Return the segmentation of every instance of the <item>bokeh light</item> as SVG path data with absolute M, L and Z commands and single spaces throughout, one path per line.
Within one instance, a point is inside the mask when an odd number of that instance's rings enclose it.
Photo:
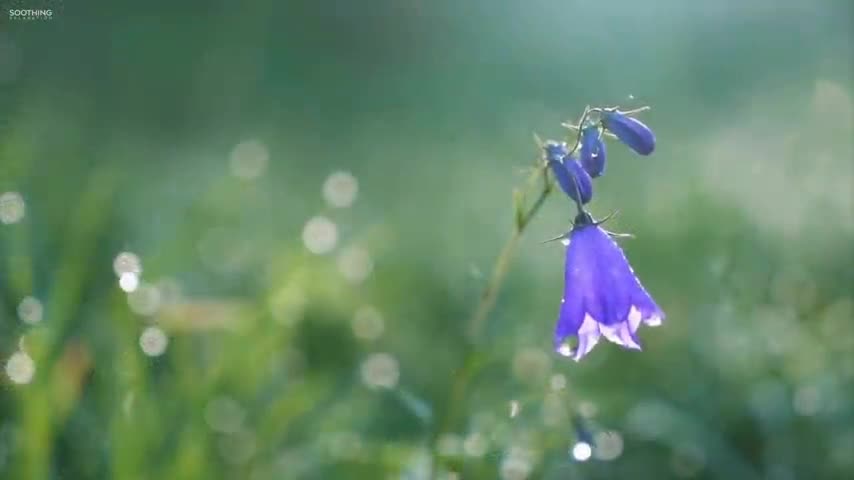
M 34 325 L 42 321 L 43 313 L 43 307 L 40 301 L 34 297 L 28 296 L 23 299 L 19 304 L 17 310 L 18 317 L 26 324 Z
M 593 443 L 595 446 L 593 453 L 596 459 L 606 461 L 612 461 L 618 458 L 623 453 L 624 444 L 622 436 L 617 431 L 604 431 L 595 433 Z
M 139 287 L 140 281 L 138 273 L 126 272 L 121 274 L 118 281 L 120 289 L 127 293 L 134 292 Z
M 242 142 L 236 145 L 233 149 L 230 156 L 230 168 L 233 175 L 244 180 L 253 180 L 258 178 L 266 171 L 269 160 L 269 153 L 266 145 L 259 140 L 255 139 L 251 139 Z
M 362 282 L 369 276 L 373 269 L 373 261 L 368 251 L 360 247 L 352 246 L 341 250 L 337 262 L 338 268 L 343 277 L 352 283 L 356 284 Z
M 138 275 L 142 273 L 142 263 L 138 255 L 134 253 L 125 251 L 120 253 L 114 258 L 113 265 L 113 269 L 117 277 L 120 277 L 124 274 L 128 273 Z
M 510 448 L 501 461 L 500 470 L 500 478 L 503 480 L 524 480 L 528 478 L 532 471 L 535 465 L 532 453 L 525 448 L 515 446 Z
M 31 382 L 36 372 L 36 367 L 32 358 L 25 351 L 15 351 L 8 359 L 5 366 L 5 371 L 7 376 L 13 383 L 20 384 L 27 384 Z
M 338 240 L 338 233 L 337 226 L 332 221 L 325 217 L 321 216 L 317 216 L 310 219 L 305 225 L 302 236 L 304 244 L 309 251 L 316 254 L 323 254 L 328 253 L 334 249 Z
M 368 386 L 374 388 L 392 388 L 396 387 L 399 379 L 399 368 L 397 360 L 394 356 L 386 353 L 373 353 L 363 361 L 361 367 L 361 374 L 363 382 Z
M 382 314 L 374 307 L 370 305 L 365 305 L 356 310 L 352 320 L 352 327 L 354 335 L 361 340 L 370 341 L 378 339 L 384 333 L 384 320 Z
M 358 183 L 356 178 L 348 172 L 344 171 L 336 171 L 329 175 L 323 185 L 323 196 L 329 206 L 337 208 L 346 208 L 352 206 L 358 194 Z
M 142 350 L 147 356 L 156 357 L 162 355 L 166 351 L 169 341 L 165 332 L 157 326 L 152 326 L 144 329 L 139 339 L 139 343 Z
M 25 217 L 26 207 L 23 197 L 17 192 L 6 192 L 0 195 L 0 223 L 7 224 L 13 224 L 19 222 Z
M 592 455 L 593 451 L 591 446 L 589 443 L 581 441 L 574 444 L 572 448 L 572 456 L 576 461 L 584 462 L 590 459 Z

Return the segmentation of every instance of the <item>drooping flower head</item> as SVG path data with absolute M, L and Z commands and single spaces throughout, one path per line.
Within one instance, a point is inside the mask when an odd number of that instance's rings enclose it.
M 566 250 L 565 281 L 564 291 L 554 337 L 555 347 L 560 354 L 573 357 L 577 361 L 589 353 L 603 336 L 612 342 L 629 349 L 642 349 L 636 333 L 641 324 L 656 326 L 661 324 L 665 315 L 638 280 L 621 249 L 610 235 L 604 230 L 584 211 L 576 217 L 574 226 L 569 235 L 569 243 Z M 573 337 L 577 337 L 577 344 L 573 349 L 567 341 Z
M 605 143 L 602 141 L 599 130 L 596 126 L 592 126 L 582 129 L 580 152 L 580 162 L 584 169 L 592 178 L 596 178 L 604 174 L 606 165 L 606 152 Z
M 583 205 L 589 203 L 593 195 L 592 178 L 577 160 L 569 154 L 565 143 L 549 142 L 544 147 L 548 164 L 555 176 L 562 190 L 574 201 L 579 202 Z
M 612 132 L 623 143 L 639 154 L 644 155 L 648 155 L 652 153 L 655 147 L 656 139 L 654 134 L 651 129 L 637 119 L 626 115 L 618 111 L 604 111 L 602 117 L 602 122 L 606 129 Z

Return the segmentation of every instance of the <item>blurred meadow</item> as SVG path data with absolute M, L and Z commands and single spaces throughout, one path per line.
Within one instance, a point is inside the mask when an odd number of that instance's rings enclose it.
M 854 9 L 850 0 L 584 1 L 572 0 L 392 0 L 75 2 L 0 0 L 0 466 L 1 479 L 505 479 L 851 479 L 854 472 Z M 567 230 L 575 208 L 564 195 L 552 194 L 520 238 L 484 329 L 471 340 L 466 331 L 501 250 L 514 231 L 513 188 L 522 186 L 540 154 L 532 137 L 566 138 L 561 122 L 575 119 L 587 105 L 652 106 L 641 117 L 659 137 L 655 154 L 642 158 L 610 141 L 608 174 L 598 181 L 591 209 L 598 218 L 620 209 L 608 228 L 637 236 L 620 242 L 640 279 L 668 315 L 663 327 L 641 330 L 644 352 L 628 351 L 603 341 L 579 364 L 552 352 L 552 335 L 563 287 L 564 249 L 559 243 L 539 243 Z M 50 19 L 10 18 L 9 8 L 51 8 Z

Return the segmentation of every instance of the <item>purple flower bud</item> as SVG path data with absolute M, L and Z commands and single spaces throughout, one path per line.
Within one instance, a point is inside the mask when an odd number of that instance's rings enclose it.
M 549 162 L 553 161 L 562 162 L 564 157 L 568 154 L 568 148 L 566 143 L 553 141 L 547 141 L 544 148 L 546 154 L 546 158 Z
M 603 116 L 603 122 L 605 127 L 616 135 L 619 140 L 639 154 L 644 155 L 648 155 L 652 153 L 655 147 L 656 138 L 653 132 L 644 124 L 635 118 L 627 116 L 619 112 L 605 112 Z
M 552 141 L 548 141 L 544 147 L 547 161 L 563 191 L 574 200 L 586 204 L 591 200 L 593 193 L 592 184 L 592 180 L 590 176 L 575 159 L 568 155 L 568 150 L 566 144 Z M 580 200 L 575 193 L 580 193 Z
M 598 128 L 594 127 L 588 127 L 583 130 L 580 151 L 580 161 L 582 166 L 585 170 L 592 178 L 596 178 L 604 174 L 606 163 L 606 152 L 605 145 L 600 137 Z
M 562 189 L 570 198 L 583 204 L 587 203 L 591 200 L 593 193 L 592 180 L 588 173 L 582 167 L 577 160 L 570 156 L 566 156 L 560 161 L 550 159 L 548 163 Z

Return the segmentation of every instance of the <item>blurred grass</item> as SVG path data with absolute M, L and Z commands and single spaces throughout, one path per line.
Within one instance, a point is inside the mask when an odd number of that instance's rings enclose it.
M 57 5 L 54 20 L 3 23 L 0 38 L 0 192 L 19 192 L 27 203 L 24 218 L 0 229 L 0 478 L 318 478 L 424 478 L 438 420 L 456 411 L 439 443 L 444 478 L 847 478 L 854 474 L 854 329 L 854 199 L 851 5 L 838 1 L 771 3 L 726 1 L 706 5 L 534 1 L 524 6 L 511 2 L 380 2 L 356 7 L 339 2 L 216 2 L 212 5 Z M 538 243 L 565 230 L 573 208 L 561 198 L 551 198 L 526 232 L 481 339 L 469 388 L 456 400 L 450 390 L 467 352 L 464 330 L 513 222 L 511 193 L 537 156 L 530 134 L 553 138 L 588 103 L 651 104 L 644 118 L 660 138 L 655 156 L 637 159 L 612 141 L 608 175 L 597 182 L 595 215 L 621 209 L 612 229 L 637 235 L 622 244 L 638 275 L 669 315 L 664 327 L 642 332 L 645 350 L 640 355 L 603 343 L 581 364 L 564 362 L 549 349 L 562 278 L 562 248 Z M 233 147 L 253 138 L 267 148 L 270 162 L 255 180 L 234 175 Z M 574 462 L 569 452 L 575 442 L 615 431 L 623 445 L 615 459 Z M 322 184 L 336 170 L 350 171 L 358 180 L 358 197 L 351 208 L 334 208 L 323 200 Z M 305 247 L 304 225 L 318 215 L 337 226 L 337 244 L 331 252 L 316 256 Z M 139 255 L 143 268 L 141 289 L 131 295 L 120 290 L 111 264 L 123 250 Z M 363 281 L 341 273 L 348 248 L 368 251 L 372 267 Z M 359 333 L 353 316 L 367 305 L 380 313 L 383 329 L 376 338 Z M 32 359 L 36 372 L 29 382 L 13 382 L 8 359 L 21 350 Z M 141 337 L 153 325 L 169 339 L 162 355 L 146 355 Z M 27 295 L 39 300 L 44 312 L 36 324 L 24 322 L 16 310 Z

